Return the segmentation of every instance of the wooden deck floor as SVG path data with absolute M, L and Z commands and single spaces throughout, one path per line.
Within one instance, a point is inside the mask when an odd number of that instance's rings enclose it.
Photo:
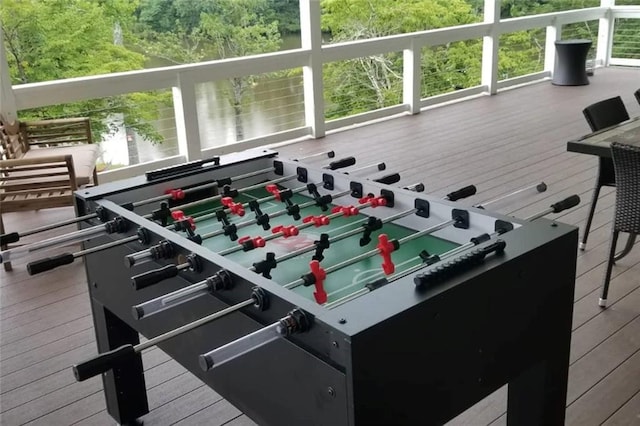
M 419 114 L 334 133 L 321 140 L 307 141 L 278 148 L 282 155 L 292 157 L 333 148 L 339 156 L 355 155 L 361 165 L 385 160 L 389 171 L 401 171 L 404 185 L 424 181 L 428 193 L 442 195 L 465 184 L 475 184 L 480 192 L 464 203 L 477 203 L 542 180 L 550 187 L 545 194 L 524 193 L 506 203 L 495 205 L 493 209 L 525 218 L 563 197 L 576 193 L 583 199 L 582 205 L 561 216 L 563 222 L 582 226 L 585 219 L 595 176 L 596 158 L 566 152 L 566 140 L 589 132 L 580 110 L 591 102 L 621 94 L 632 116 L 640 114 L 640 108 L 631 95 L 640 85 L 640 70 L 615 68 L 598 71 L 587 87 L 558 87 L 544 82 L 425 111 Z M 17 261 L 13 272 L 0 271 L 0 424 L 5 425 L 37 424 L 48 425 L 101 425 L 114 424 L 106 412 L 99 378 L 76 384 L 68 366 L 96 352 L 82 261 L 32 279 L 24 270 L 24 262 Z M 586 251 L 579 252 L 574 311 L 570 377 L 567 404 L 567 425 L 640 425 L 640 252 L 638 248 L 615 266 L 607 311 L 596 306 L 603 275 L 613 212 L 614 192 L 603 189 Z M 144 419 L 147 425 L 190 424 L 239 426 L 254 424 L 157 348 L 143 353 L 151 412 Z M 450 423 L 480 425 L 505 425 L 506 388 L 501 389 Z M 72 216 L 72 209 L 67 208 L 5 215 L 8 230 L 21 230 Z

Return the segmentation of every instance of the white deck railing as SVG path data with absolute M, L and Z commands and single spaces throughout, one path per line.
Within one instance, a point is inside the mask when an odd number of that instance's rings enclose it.
M 640 6 L 612 6 L 613 0 L 601 0 L 604 6 L 499 20 L 500 0 L 485 0 L 485 22 L 371 39 L 322 45 L 320 26 L 320 8 L 318 0 L 300 0 L 301 32 L 302 48 L 274 53 L 176 66 L 13 86 L 0 91 L 5 99 L 0 105 L 8 114 L 7 105 L 19 110 L 132 93 L 162 89 L 172 89 L 179 149 L 178 156 L 103 173 L 102 181 L 109 181 L 137 174 L 141 171 L 218 154 L 297 139 L 322 137 L 329 131 L 401 113 L 417 114 L 425 107 L 482 93 L 495 94 L 498 90 L 515 85 L 551 77 L 555 58 L 554 41 L 561 38 L 563 26 L 571 23 L 600 20 L 595 60 L 597 66 L 620 65 L 640 66 L 640 59 L 611 58 L 615 18 L 640 19 Z M 196 100 L 196 84 L 242 76 L 255 75 L 295 68 L 303 68 L 305 116 L 306 125 L 296 128 L 215 148 L 202 149 L 200 138 Z M 324 111 L 322 66 L 327 63 L 398 51 L 403 51 L 403 83 L 402 104 L 325 122 Z M 425 99 L 420 98 L 422 48 L 459 41 L 483 39 L 482 78 L 480 85 Z M 497 74 L 499 38 L 501 34 L 540 28 L 546 29 L 545 68 L 540 72 L 498 82 Z

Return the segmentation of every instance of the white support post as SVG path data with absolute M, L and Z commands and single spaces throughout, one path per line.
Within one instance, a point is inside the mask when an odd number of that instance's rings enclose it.
M 596 65 L 609 66 L 611 57 L 614 29 L 614 20 L 612 11 L 610 8 L 615 5 L 615 0 L 601 0 L 600 7 L 609 7 L 604 18 L 599 19 L 598 36 L 596 54 Z
M 498 70 L 499 33 L 500 16 L 501 0 L 484 0 L 484 22 L 492 24 L 489 34 L 483 37 L 483 45 L 482 68 L 481 80 L 482 84 L 487 87 L 487 91 L 492 95 L 497 94 Z
M 553 24 L 546 27 L 545 55 L 544 70 L 549 72 L 552 77 L 555 69 L 556 53 L 555 42 L 561 38 L 561 25 L 556 24 L 557 19 L 553 17 Z
M 324 105 L 323 90 L 321 15 L 320 0 L 299 0 L 300 12 L 301 42 L 301 48 L 310 50 L 310 55 L 308 63 L 303 68 L 303 77 L 305 112 L 306 125 L 311 128 L 311 137 L 316 138 L 325 137 Z
M 4 45 L 4 36 L 1 26 L 0 28 L 0 116 L 2 120 L 6 120 L 7 124 L 13 124 L 17 119 L 17 113 L 16 104 L 9 72 L 9 68 Z
M 420 113 L 421 87 L 421 52 L 422 44 L 413 39 L 411 43 L 411 48 L 403 50 L 403 103 L 407 105 L 411 114 L 416 114 Z
M 196 98 L 195 85 L 192 81 L 184 81 L 184 76 L 179 74 L 177 80 L 177 86 L 172 88 L 174 109 L 178 144 L 180 154 L 186 156 L 187 161 L 197 160 L 202 158 L 202 151 L 200 137 Z

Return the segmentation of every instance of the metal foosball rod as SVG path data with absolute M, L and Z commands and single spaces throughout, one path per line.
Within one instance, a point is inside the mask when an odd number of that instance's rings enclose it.
M 312 260 L 310 264 L 311 273 L 304 275 L 299 279 L 282 286 L 287 289 L 293 289 L 302 285 L 307 286 L 315 285 L 314 297 L 319 305 L 326 303 L 328 296 L 323 287 L 323 282 L 326 275 L 374 256 L 379 255 L 383 256 L 383 268 L 386 274 L 393 274 L 395 267 L 391 260 L 391 253 L 399 248 L 403 244 L 423 236 L 425 236 L 464 221 L 463 217 L 454 215 L 451 220 L 445 221 L 420 231 L 397 240 L 388 240 L 387 234 L 379 234 L 379 243 L 376 248 L 339 263 L 326 268 L 320 268 L 318 260 Z
M 53 257 L 49 257 L 30 262 L 27 266 L 28 274 L 33 275 L 54 269 L 59 266 L 70 264 L 77 258 L 138 240 L 143 244 L 148 244 L 147 239 L 141 237 L 139 231 L 138 235 L 128 237 L 86 250 L 82 250 L 74 253 L 64 253 Z M 127 256 L 128 261 L 127 266 L 131 266 L 144 257 L 141 253 L 148 253 L 149 257 L 153 252 L 152 248 L 144 251 Z M 210 233 L 202 235 L 200 241 L 225 233 L 224 229 Z M 316 205 L 316 201 L 312 201 L 299 206 L 302 208 Z M 182 265 L 178 265 L 178 270 L 184 269 L 192 266 L 189 262 Z M 347 195 L 351 191 L 346 191 L 333 195 L 336 197 Z M 252 221 L 242 222 L 245 224 L 255 224 L 258 219 Z M 287 213 L 287 209 L 277 212 L 280 215 Z M 194 222 L 202 220 L 202 216 L 194 219 Z M 269 216 L 274 218 L 277 214 L 273 214 Z M 239 227 L 242 223 L 235 226 Z
M 292 161 L 296 161 L 297 162 L 311 158 L 313 158 L 321 156 L 326 156 L 329 158 L 334 158 L 336 153 L 332 150 L 329 151 L 325 151 L 307 155 L 302 157 L 293 158 Z
M 150 204 L 154 202 L 162 201 L 171 199 L 178 200 L 191 193 L 205 189 L 216 188 L 220 186 L 229 185 L 234 182 L 274 171 L 276 167 L 270 167 L 261 170 L 250 172 L 237 176 L 218 179 L 216 181 L 200 185 L 185 189 L 176 189 L 170 190 L 165 194 L 126 204 L 125 207 L 131 210 L 141 206 Z M 0 235 L 0 244 L 8 244 L 17 242 L 23 237 L 58 228 L 64 226 L 100 217 L 100 213 L 97 212 L 58 222 L 23 232 L 12 232 Z M 348 157 L 346 163 L 335 162 L 325 166 L 328 168 L 334 167 L 339 168 L 341 164 L 351 165 L 352 157 Z M 297 174 L 280 178 L 274 180 L 273 183 L 277 183 L 296 178 Z M 212 163 L 212 159 L 206 160 L 197 160 L 198 164 Z M 320 153 L 313 156 L 327 154 L 329 153 Z M 328 156 L 333 159 L 333 154 Z M 180 208 L 185 208 L 183 204 Z
M 356 235 L 364 233 L 360 243 L 365 246 L 370 240 L 370 233 L 386 224 L 418 212 L 420 210 L 415 208 L 395 214 L 384 219 L 380 219 L 372 217 L 366 218 L 354 223 L 353 225 L 362 224 L 364 228 L 359 227 L 330 238 L 328 234 L 321 234 L 320 240 L 315 243 L 286 254 L 277 257 L 272 253 L 268 253 L 264 261 L 254 263 L 249 269 L 270 279 L 270 271 L 282 262 L 299 257 L 301 255 L 315 250 L 314 260 L 322 261 L 323 257 L 322 253 L 333 244 Z M 209 294 L 219 289 L 213 285 L 216 283 L 208 278 L 199 282 L 135 306 L 133 307 L 134 317 L 138 319 L 204 295 Z M 132 277 L 132 283 L 135 289 L 143 288 L 167 278 L 175 276 L 179 270 L 190 268 L 189 262 L 179 265 L 169 265 L 151 272 Z M 475 187 L 470 185 L 448 194 L 447 197 L 454 199 L 475 194 Z M 344 214 L 354 215 L 358 214 L 357 208 L 349 207 L 338 210 Z M 152 275 L 159 275 L 159 278 Z
M 138 240 L 143 241 L 137 236 L 132 236 L 88 250 L 84 250 L 73 253 L 65 253 L 31 262 L 26 266 L 30 275 L 44 272 L 71 263 L 77 258 Z M 256 219 L 236 224 L 224 225 L 223 229 L 204 234 L 197 240 L 199 244 L 204 240 L 222 234 L 229 235 L 228 229 L 233 228 L 233 236 L 237 229 L 264 221 L 289 213 L 289 208 L 280 211 L 269 215 L 262 215 L 258 208 L 252 207 L 256 212 Z M 162 274 L 158 270 L 150 271 L 149 275 L 159 280 L 175 276 L 179 270 L 185 269 L 194 266 L 189 262 L 178 266 L 174 269 L 169 266 L 162 268 Z M 141 260 L 152 257 L 153 249 L 146 250 L 127 256 L 127 266 L 131 267 Z M 322 202 L 327 204 L 339 197 L 346 195 L 351 191 L 343 191 L 343 192 L 326 196 Z M 251 207 L 253 202 L 259 204 L 279 197 L 280 192 L 271 190 L 279 194 L 252 201 L 247 204 Z M 320 201 L 316 200 L 296 206 L 301 209 L 315 205 L 319 205 Z M 207 214 L 192 219 L 193 223 L 210 218 L 216 214 Z M 290 191 L 290 195 L 310 188 L 311 185 L 315 188 L 317 184 L 307 184 L 309 185 Z M 399 180 L 399 176 L 392 175 L 387 177 L 379 178 L 389 182 Z M 171 230 L 176 229 L 175 225 L 166 227 Z M 283 236 L 288 230 L 284 229 Z
M 0 252 L 0 262 L 4 263 L 24 256 L 32 252 L 55 246 L 61 246 L 71 244 L 109 233 L 109 224 L 113 221 L 83 229 L 22 246 L 5 250 Z M 56 228 L 62 226 L 98 217 L 98 212 L 90 215 L 86 215 L 81 217 L 50 225 L 46 227 L 38 228 L 39 232 Z M 12 236 L 6 243 L 12 243 L 20 240 L 13 237 L 15 233 L 7 234 Z M 134 205 L 141 205 L 147 202 L 147 200 L 131 203 Z M 171 194 L 160 196 L 164 199 L 173 197 Z M 144 218 L 150 218 L 152 215 L 145 215 Z M 184 206 L 180 206 L 174 209 L 184 208 Z M 263 169 L 260 173 L 264 172 Z
M 230 201 L 232 197 L 228 197 L 222 194 L 217 195 L 167 209 L 168 212 L 174 212 L 180 210 L 198 206 L 207 203 L 222 200 L 227 197 L 230 202 L 225 202 L 223 206 L 228 207 L 224 210 L 227 214 L 239 211 L 243 211 L 250 203 L 233 203 Z M 242 193 L 265 187 L 272 187 L 276 188 L 279 183 L 299 178 L 299 174 L 290 175 L 242 188 L 233 192 Z M 324 167 L 330 170 L 336 170 L 354 165 L 356 161 L 354 157 L 348 157 L 332 162 Z M 277 199 L 277 194 L 258 200 L 258 202 L 263 202 Z M 216 211 L 207 215 L 203 215 L 201 220 L 208 219 L 216 216 Z M 300 192 L 305 191 L 306 187 L 295 188 L 295 192 Z M 154 214 L 143 215 L 145 219 L 154 218 Z M 276 169 L 272 167 L 270 171 Z
M 257 287 L 252 290 L 252 294 L 250 298 L 199 319 L 136 345 L 128 344 L 119 347 L 111 351 L 102 353 L 90 359 L 72 366 L 73 372 L 77 381 L 83 381 L 111 370 L 115 366 L 124 362 L 144 350 L 157 345 L 165 341 L 214 321 L 251 305 L 261 311 L 267 309 L 268 305 L 268 297 L 265 291 Z
M 516 190 L 481 203 L 475 204 L 474 207 L 478 208 L 485 209 L 488 205 L 493 204 L 506 199 L 525 192 L 534 189 L 539 193 L 545 192 L 547 190 L 547 186 L 545 182 L 540 182 L 540 183 L 528 185 Z
M 63 235 L 15 248 L 8 249 L 0 252 L 0 263 L 4 263 L 24 256 L 32 252 L 55 246 L 61 246 L 83 241 L 91 238 L 110 233 L 107 224 L 102 224 Z M 172 212 L 224 198 L 220 195 L 201 200 L 167 209 L 168 212 Z M 349 157 L 331 163 L 325 167 L 332 170 L 350 166 L 356 163 L 354 157 Z M 280 178 L 267 182 L 266 184 L 275 185 L 286 180 L 291 180 L 298 177 L 297 174 Z M 245 178 L 251 176 L 274 170 L 273 167 L 261 171 L 248 173 L 240 176 L 240 178 Z M 259 188 L 265 185 L 265 182 L 240 189 L 238 192 L 244 192 Z M 153 218 L 154 214 L 149 214 L 142 217 L 148 219 Z M 225 210 L 233 210 L 237 203 L 231 203 L 234 205 Z M 123 244 L 130 241 L 123 241 Z M 176 196 L 175 194 L 168 197 Z
M 248 251 L 265 245 L 267 241 L 281 237 L 295 236 L 302 229 L 312 226 L 327 225 L 332 218 L 340 216 L 352 216 L 358 213 L 358 209 L 383 205 L 380 197 L 372 199 L 361 199 L 361 205 L 357 208 L 351 207 L 334 209 L 333 215 L 321 217 L 308 217 L 303 220 L 308 223 L 298 226 L 283 226 L 276 230 L 274 234 L 266 237 L 244 238 L 241 242 L 241 246 L 233 247 L 217 253 L 224 256 L 241 250 Z M 169 265 L 132 277 L 133 288 L 140 289 L 156 284 L 165 279 L 171 278 L 177 275 L 179 271 L 193 267 L 190 261 L 177 265 Z M 164 251 L 151 248 L 125 257 L 125 264 L 130 267 L 144 260 L 152 258 L 154 253 L 159 253 Z M 456 200 L 476 194 L 476 186 L 470 185 L 448 194 L 445 199 Z M 202 240 L 215 236 L 229 233 L 225 228 L 201 236 Z M 413 209 L 398 217 L 387 218 L 387 222 L 413 213 L 418 210 Z M 393 174 L 386 179 L 396 181 L 400 179 L 399 175 Z M 315 202 L 310 202 L 298 206 L 301 208 L 311 206 Z M 286 210 L 269 215 L 273 217 L 283 215 Z M 234 235 L 242 223 L 236 225 L 232 224 Z M 316 249 L 316 246 L 308 246 L 303 253 Z M 266 263 L 271 264 L 279 259 L 266 259 Z M 245 222 L 253 225 L 261 219 Z M 171 257 L 172 252 L 170 249 L 165 257 Z M 347 232 L 343 238 L 355 234 Z M 349 191 L 335 195 L 340 196 L 346 195 Z M 330 241 L 323 241 L 322 244 L 330 244 Z M 380 228 L 383 222 L 378 220 Z M 372 231 L 374 225 L 370 224 Z M 203 283 L 202 289 L 206 288 Z M 358 229 L 356 233 L 362 232 Z M 362 222 L 368 221 L 365 218 Z
M 84 229 L 53 238 L 30 244 L 6 250 L 0 252 L 0 262 L 5 263 L 27 255 L 33 252 L 55 246 L 61 246 L 80 242 L 95 237 L 106 234 L 119 233 L 125 232 L 128 228 L 127 222 L 121 217 L 117 217 L 105 223 L 94 227 Z
M 317 227 L 329 224 L 331 219 L 341 216 L 347 217 L 357 215 L 361 209 L 386 205 L 386 200 L 382 197 L 373 197 L 368 199 L 363 198 L 364 202 L 357 208 L 352 206 L 346 207 L 335 207 L 332 214 L 325 216 L 309 216 L 304 218 L 302 224 L 298 225 L 281 226 L 274 228 L 271 235 L 255 237 L 244 237 L 238 240 L 239 245 L 216 253 L 223 256 L 240 251 L 250 251 L 254 249 L 264 247 L 268 241 L 278 238 L 286 238 L 298 235 L 299 231 L 313 226 Z M 138 290 L 154 285 L 166 279 L 174 277 L 181 271 L 193 267 L 192 262 L 187 262 L 177 265 L 167 265 L 161 268 L 149 271 L 132 277 L 132 283 L 135 289 Z M 136 254 L 125 257 L 129 263 L 136 259 L 141 259 L 140 251 Z M 315 205 L 315 201 L 310 201 L 299 206 L 309 207 Z M 350 191 L 345 191 L 335 195 L 342 196 L 352 193 Z M 218 230 L 211 234 L 221 235 Z M 315 249 L 315 246 L 310 246 L 309 250 Z M 203 283 L 203 289 L 208 287 Z
M 425 186 L 424 184 L 419 182 L 420 183 L 416 183 L 408 185 L 403 187 L 403 189 L 410 190 L 416 192 L 424 192 L 425 188 Z
M 462 253 L 474 247 L 491 240 L 513 229 L 513 227 L 504 226 L 489 234 L 482 234 L 473 238 L 468 242 L 460 246 L 439 255 L 423 256 L 419 255 L 407 260 L 405 263 L 409 263 L 415 261 L 420 261 L 421 263 L 395 274 L 387 276 L 383 270 L 369 277 L 370 283 L 362 288 L 335 301 L 324 305 L 328 309 L 332 309 L 372 291 L 382 286 L 390 283 L 434 264 L 449 261 L 457 256 L 463 255 L 459 263 L 470 262 L 474 262 L 483 259 L 487 252 L 480 250 L 478 256 L 470 255 L 466 259 Z M 573 195 L 551 205 L 549 208 L 527 218 L 525 220 L 530 222 L 552 213 L 558 213 L 576 206 L 580 203 L 580 199 L 578 195 Z M 429 281 L 437 280 L 441 277 L 436 276 L 442 272 L 436 269 L 433 279 L 430 275 L 426 277 L 417 277 L 414 281 L 417 288 L 425 288 Z M 496 246 L 492 246 L 490 251 L 495 250 L 500 251 L 504 249 L 504 244 L 499 244 L 503 247 Z M 339 291 L 343 291 L 347 286 Z
M 363 171 L 367 171 L 372 168 L 376 168 L 378 171 L 382 171 L 386 170 L 386 165 L 383 161 L 379 163 L 371 164 L 359 167 L 354 169 L 350 169 L 343 172 L 344 174 L 351 175 L 362 172 Z
M 225 283 L 220 281 L 217 277 L 213 278 L 210 277 L 204 280 L 167 294 L 134 306 L 132 311 L 136 319 L 140 319 L 184 303 L 198 297 L 213 293 L 226 288 Z M 297 257 L 301 255 L 318 249 L 318 245 L 314 244 L 308 246 L 278 257 L 271 258 L 267 253 L 267 259 L 261 267 L 262 262 L 255 263 L 249 270 L 260 273 L 269 275 L 269 271 L 277 266 L 277 264 Z M 321 239 L 318 243 L 323 247 L 327 247 L 331 244 L 364 232 L 360 229 L 355 229 L 338 235 L 332 238 Z M 395 215 L 385 219 L 385 221 L 389 222 L 409 215 L 415 213 L 415 208 Z M 138 278 L 133 276 L 132 283 L 136 289 L 147 283 Z M 327 233 L 323 235 L 328 237 Z M 326 245 L 322 244 L 324 241 Z
M 213 218 L 220 220 L 220 214 L 228 215 L 233 214 L 240 216 L 244 216 L 246 208 L 253 205 L 275 200 L 286 202 L 292 195 L 309 190 L 310 192 L 325 182 L 318 182 L 292 189 L 280 190 L 276 185 L 281 181 L 271 181 L 266 184 L 262 183 L 245 188 L 241 191 L 245 192 L 265 186 L 268 192 L 272 193 L 272 195 L 248 202 L 244 203 L 233 203 L 229 197 L 226 201 L 224 196 L 220 198 L 227 209 L 217 209 L 211 212 L 192 218 L 195 223 Z M 382 183 L 390 184 L 394 183 L 400 179 L 398 174 L 393 174 L 373 180 Z M 174 209 L 184 209 L 197 204 L 189 204 L 177 207 Z M 378 165 L 373 165 L 363 166 L 358 170 L 365 170 Z M 168 229 L 173 230 L 177 228 L 173 225 L 169 225 Z M 342 195 L 335 195 L 336 198 Z M 240 227 L 240 224 L 235 225 Z M 203 240 L 206 237 L 202 236 Z M 212 198 L 220 197 L 218 196 Z
M 321 196 L 317 192 L 317 184 L 308 184 L 306 188 L 314 195 L 314 201 L 312 201 L 298 205 L 288 205 L 286 209 L 267 215 L 263 214 L 260 209 L 255 207 L 255 204 L 268 200 L 274 199 L 270 197 L 249 202 L 248 205 L 256 214 L 256 218 L 253 220 L 236 224 L 226 223 L 226 217 L 220 217 L 216 214 L 217 218 L 224 223 L 223 227 L 219 230 L 204 234 L 197 240 L 199 244 L 203 240 L 223 234 L 229 236 L 233 242 L 237 239 L 237 230 L 243 227 L 255 224 L 261 224 L 266 231 L 270 228 L 269 221 L 273 218 L 288 214 L 293 216 L 296 221 L 300 219 L 299 210 L 316 205 L 325 210 L 325 206 L 338 198 L 351 193 L 351 191 L 345 191 L 335 194 L 329 194 Z M 158 251 L 152 247 L 126 256 L 125 261 L 126 266 L 131 267 L 142 262 L 154 259 L 154 254 L 161 254 L 166 252 L 162 250 Z M 398 182 L 400 178 L 399 174 L 396 173 L 373 180 L 380 183 L 391 184 Z M 284 201 L 289 199 L 292 191 L 279 191 L 276 187 L 268 190 L 275 194 Z M 170 252 L 163 258 L 171 257 Z M 361 206 L 362 208 L 367 207 L 369 204 Z M 306 189 L 304 188 L 297 188 L 300 190 Z
M 190 193 L 205 189 L 218 187 L 220 185 L 265 173 L 275 170 L 274 166 L 266 169 L 261 170 L 229 178 L 220 179 L 215 182 L 205 184 L 182 190 L 180 189 L 168 191 L 169 193 L 130 203 L 124 206 L 132 210 L 143 205 L 150 204 L 154 202 L 172 199 L 178 199 Z M 0 235 L 0 244 L 8 244 L 17 242 L 23 237 L 54 229 L 64 226 L 100 217 L 101 216 L 99 212 L 89 214 L 58 222 L 23 232 L 13 232 Z
M 199 356 L 199 364 L 203 371 L 208 371 L 225 363 L 246 354 L 275 340 L 295 334 L 308 331 L 311 326 L 312 322 L 301 309 L 296 308 L 288 313 L 288 315 L 272 324 L 217 348 L 209 352 Z

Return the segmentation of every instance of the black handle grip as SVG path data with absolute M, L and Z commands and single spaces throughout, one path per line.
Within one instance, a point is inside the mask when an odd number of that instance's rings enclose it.
M 554 213 L 558 213 L 564 210 L 577 206 L 581 201 L 579 195 L 572 195 L 563 200 L 553 204 L 550 206 L 553 210 Z
M 335 170 L 355 165 L 356 164 L 356 160 L 355 158 L 351 156 L 352 157 L 346 157 L 342 159 L 329 163 L 329 164 L 326 168 L 331 170 Z
M 393 184 L 398 182 L 402 179 L 398 173 L 392 173 L 394 174 L 387 175 L 377 179 L 374 179 L 375 182 L 386 184 Z
M 474 185 L 470 185 L 457 190 L 450 193 L 446 196 L 448 200 L 452 201 L 456 201 L 476 194 L 477 189 Z
M 137 290 L 141 290 L 142 289 L 158 283 L 165 279 L 169 278 L 174 277 L 178 274 L 178 269 L 176 265 L 167 265 L 167 266 L 154 270 L 143 273 L 135 276 L 131 279 L 133 287 Z
M 108 352 L 102 353 L 93 358 L 72 366 L 73 373 L 77 381 L 83 381 L 108 371 L 118 364 L 128 361 L 132 356 L 136 354 L 134 348 L 131 344 L 127 344 Z
M 4 234 L 0 235 L 0 244 L 5 245 L 5 244 L 14 243 L 20 240 L 20 235 L 16 232 L 11 232 L 13 233 Z
M 73 263 L 75 256 L 71 253 L 64 253 L 53 257 L 45 258 L 37 261 L 31 262 L 27 264 L 27 270 L 29 275 L 33 275 L 53 269 L 60 266 Z

